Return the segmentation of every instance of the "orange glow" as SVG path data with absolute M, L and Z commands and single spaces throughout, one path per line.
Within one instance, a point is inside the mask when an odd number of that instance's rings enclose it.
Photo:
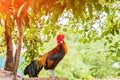
M 0 5 L 5 7 L 7 8 L 16 7 L 14 8 L 19 8 L 24 2 L 25 1 L 27 0 L 0 0 Z
M 0 12 L 3 12 L 8 13 L 14 15 L 16 15 L 19 10 L 19 9 L 21 6 L 22 5 L 23 5 L 26 0 L 0 0 Z
M 14 6 L 15 8 L 19 8 L 26 0 L 14 0 Z

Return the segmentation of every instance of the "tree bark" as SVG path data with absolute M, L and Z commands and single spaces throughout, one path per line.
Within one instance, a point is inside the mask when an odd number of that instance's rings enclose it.
M 14 79 L 12 80 L 16 80 L 16 76 L 19 63 L 20 57 L 20 55 L 22 43 L 23 38 L 22 33 L 22 19 L 18 18 L 17 20 L 18 30 L 18 35 L 17 46 L 15 54 L 15 59 L 13 72 L 14 76 Z
M 9 30 L 11 30 L 9 26 L 7 25 L 7 21 L 5 21 L 5 39 L 7 47 L 6 58 L 5 66 L 5 70 L 12 71 L 13 71 L 13 65 L 12 61 L 13 57 L 13 51 L 12 38 L 12 33 L 11 35 L 12 31 Z

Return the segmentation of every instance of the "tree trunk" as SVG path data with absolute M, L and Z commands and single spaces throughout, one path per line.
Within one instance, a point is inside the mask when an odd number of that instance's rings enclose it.
M 13 72 L 14 76 L 14 79 L 12 80 L 16 80 L 16 76 L 19 63 L 20 57 L 20 55 L 22 43 L 23 36 L 22 35 L 22 19 L 18 18 L 17 20 L 18 30 L 18 35 L 17 46 L 15 54 L 15 59 Z
M 12 34 L 11 36 L 12 31 L 9 30 L 11 30 L 7 23 L 7 21 L 5 21 L 5 39 L 7 47 L 6 58 L 5 66 L 5 70 L 12 71 L 13 71 L 13 65 L 12 61 L 13 57 L 13 52 L 12 39 Z

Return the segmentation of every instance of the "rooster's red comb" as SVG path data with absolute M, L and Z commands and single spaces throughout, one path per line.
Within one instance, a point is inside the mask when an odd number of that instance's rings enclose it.
M 57 35 L 57 40 L 63 40 L 65 38 L 64 34 L 61 34 Z

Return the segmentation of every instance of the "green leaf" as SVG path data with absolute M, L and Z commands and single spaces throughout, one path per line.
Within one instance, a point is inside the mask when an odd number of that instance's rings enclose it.
M 51 38 L 51 36 L 47 36 L 47 43 Z
M 119 49 L 116 55 L 118 57 L 120 57 L 120 51 Z
M 119 34 L 120 33 L 118 29 L 116 29 L 116 33 Z
M 109 49 L 115 48 L 116 50 L 116 46 L 115 45 L 111 45 L 110 44 Z
M 102 9 L 102 5 L 98 3 L 94 3 L 96 10 L 101 11 Z
M 107 42 L 105 42 L 104 45 L 105 47 L 107 44 Z
M 67 32 L 67 28 L 63 28 L 63 31 L 66 32 Z
M 110 52 L 115 53 L 117 51 L 115 50 L 109 50 Z
M 104 6 L 104 9 L 107 14 L 111 13 L 110 12 L 109 8 L 106 6 Z
M 116 56 L 112 56 L 112 60 L 117 61 L 118 61 L 117 57 Z

